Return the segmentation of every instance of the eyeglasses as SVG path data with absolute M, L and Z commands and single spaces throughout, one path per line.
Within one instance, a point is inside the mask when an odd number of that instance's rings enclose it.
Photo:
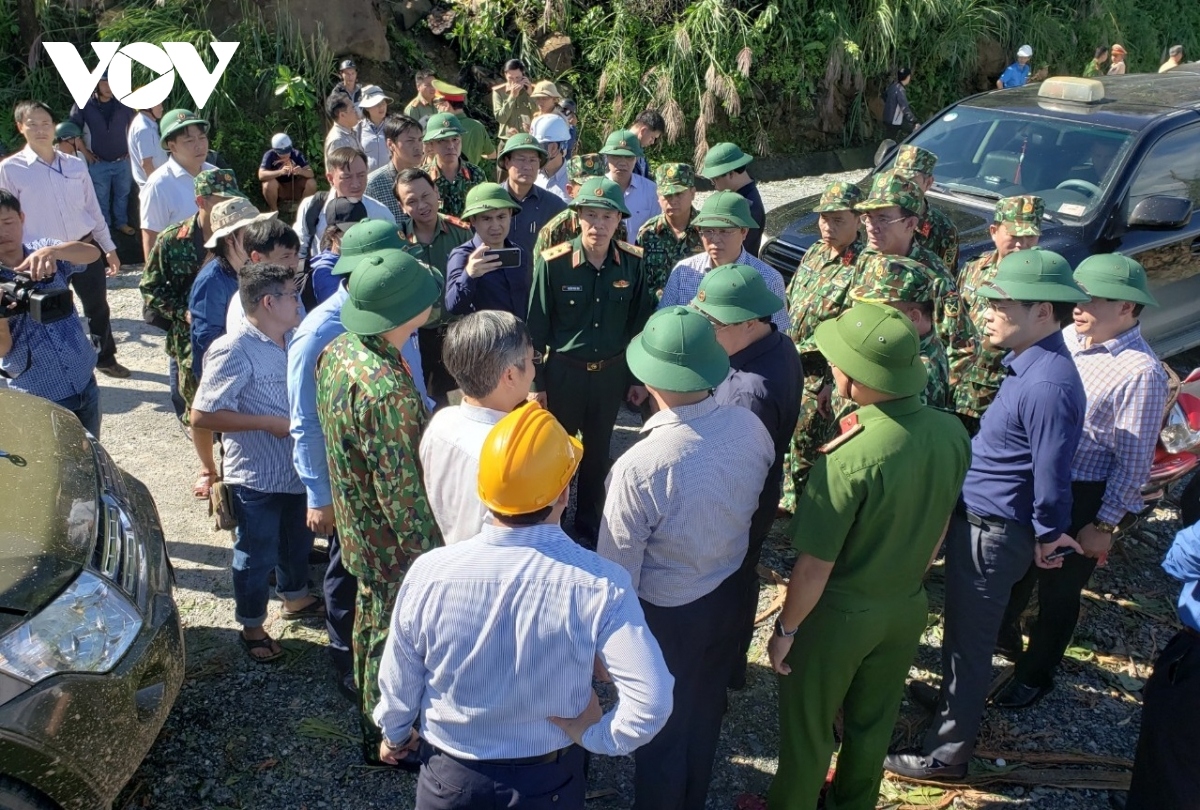
M 727 228 L 701 228 L 697 230 L 703 239 L 724 239 L 733 235 L 737 229 Z
M 288 292 L 269 292 L 261 295 L 254 299 L 254 304 L 269 297 L 280 298 L 290 298 L 299 301 L 301 296 L 300 292 L 295 290 Z
M 891 219 L 885 220 L 876 215 L 862 214 L 859 218 L 862 223 L 876 229 L 883 229 L 909 218 L 905 216 L 899 216 Z

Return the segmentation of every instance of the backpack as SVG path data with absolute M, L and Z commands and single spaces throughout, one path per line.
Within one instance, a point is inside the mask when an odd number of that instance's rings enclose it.
M 321 239 L 315 232 L 319 220 L 328 196 L 328 191 L 318 191 L 312 197 L 312 202 L 305 213 L 305 227 L 309 237 L 301 281 L 301 299 L 307 312 L 311 312 L 318 304 L 312 282 L 311 261 L 315 255 L 314 241 L 318 247 Z

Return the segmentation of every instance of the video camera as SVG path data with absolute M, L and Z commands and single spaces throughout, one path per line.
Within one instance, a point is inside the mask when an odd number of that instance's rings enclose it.
M 43 324 L 50 324 L 75 315 L 75 309 L 72 294 L 69 289 L 38 291 L 36 282 L 27 276 L 17 275 L 11 281 L 0 281 L 0 319 L 26 314 L 34 321 Z M 0 264 L 0 269 L 12 271 Z

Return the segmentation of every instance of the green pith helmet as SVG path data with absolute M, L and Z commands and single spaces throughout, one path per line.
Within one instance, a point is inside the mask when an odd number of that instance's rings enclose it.
M 457 116 L 452 113 L 437 113 L 429 118 L 426 127 L 422 142 L 428 142 L 462 136 L 464 132 L 463 128 Z
M 521 210 L 521 206 L 513 200 L 504 187 L 496 183 L 483 183 L 471 188 L 467 193 L 463 211 L 459 217 L 466 221 L 480 213 L 504 209 Z
M 546 151 L 534 136 L 528 133 L 519 133 L 509 137 L 505 143 L 504 147 L 499 153 L 497 159 L 501 158 L 516 151 L 523 150 L 529 150 L 538 153 L 540 161 L 544 163 L 549 154 Z
M 604 208 L 620 212 L 624 218 L 631 214 L 624 202 L 624 194 L 617 184 L 605 177 L 594 177 L 585 181 L 568 207 L 575 209 L 590 207 Z
M 331 271 L 332 275 L 339 276 L 351 274 L 360 259 L 364 256 L 383 250 L 402 250 L 405 245 L 393 223 L 380 219 L 368 219 L 354 224 L 342 235 L 339 251 L 339 257 Z
M 760 273 L 752 267 L 742 264 L 731 264 L 715 268 L 706 273 L 691 304 L 693 308 L 721 324 L 736 324 L 771 316 L 784 307 L 784 300 L 770 291 Z
M 748 201 L 739 193 L 727 190 L 715 192 L 708 197 L 692 223 L 695 228 L 756 228 L 757 224 L 753 219 Z
M 1084 259 L 1073 273 L 1074 280 L 1092 297 L 1119 301 L 1127 301 L 1143 305 L 1158 306 L 1158 302 L 1150 292 L 1146 273 L 1142 265 L 1129 257 L 1119 254 L 1097 254 Z
M 709 180 L 743 168 L 753 161 L 752 157 L 744 153 L 735 143 L 723 142 L 714 146 L 707 152 L 700 171 L 701 176 Z
M 629 130 L 617 130 L 608 136 L 603 147 L 600 151 L 601 155 L 640 158 L 644 158 L 644 152 L 635 133 Z
M 421 262 L 402 250 L 381 250 L 362 257 L 350 279 L 348 290 L 349 295 L 341 311 L 341 321 L 348 331 L 364 336 L 381 334 L 411 321 L 424 310 L 435 305 L 442 294 L 442 286 L 437 275 Z
M 817 346 L 826 359 L 853 380 L 871 389 L 894 396 L 913 396 L 924 390 L 928 380 L 928 373 L 920 356 L 920 339 L 910 319 L 892 307 L 873 303 L 859 303 L 845 311 L 835 319 L 827 320 L 818 326 L 814 335 Z
M 1036 248 L 1011 253 L 1000 262 L 992 280 L 979 288 L 976 294 L 989 299 L 1035 302 L 1045 301 L 1050 302 L 1077 303 L 1090 300 L 1091 296 L 1075 282 L 1070 266 L 1062 256 L 1052 251 Z
M 206 134 L 209 128 L 209 123 L 190 110 L 181 108 L 169 111 L 163 115 L 159 122 L 160 140 L 160 146 L 166 150 L 167 139 L 176 132 L 192 125 L 198 125 Z
M 630 372 L 649 387 L 668 392 L 683 393 L 702 391 L 716 387 L 726 378 L 729 368 L 729 357 L 717 341 L 713 327 L 701 313 L 681 306 L 672 306 L 658 311 L 648 320 L 642 333 L 633 339 L 625 352 Z

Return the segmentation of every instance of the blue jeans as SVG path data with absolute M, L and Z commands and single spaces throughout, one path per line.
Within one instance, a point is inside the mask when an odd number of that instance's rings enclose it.
M 89 165 L 89 171 L 103 216 L 110 228 L 117 228 L 128 224 L 128 206 L 132 183 L 132 169 L 127 157 L 117 161 L 98 161 Z
M 98 385 L 97 385 L 94 375 L 81 393 L 55 402 L 57 404 L 75 413 L 86 430 L 92 434 L 96 439 L 100 439 L 101 414 Z
M 276 590 L 281 599 L 297 600 L 308 594 L 308 556 L 312 548 L 313 535 L 307 526 L 307 500 L 305 494 L 263 493 L 238 485 L 232 485 L 232 504 L 238 523 L 235 533 L 232 572 L 235 603 L 235 620 L 246 628 L 260 628 L 266 619 L 269 596 L 268 576 L 272 568 L 276 569 Z

